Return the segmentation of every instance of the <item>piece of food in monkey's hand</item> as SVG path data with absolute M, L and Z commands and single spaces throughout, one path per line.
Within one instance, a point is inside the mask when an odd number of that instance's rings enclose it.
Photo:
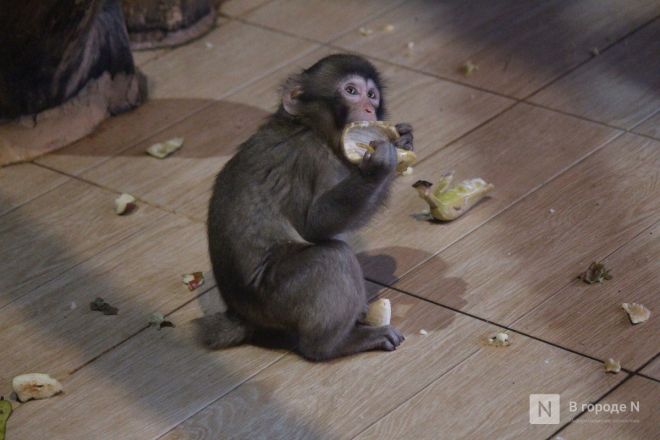
M 13 410 L 11 403 L 8 400 L 4 400 L 4 397 L 0 396 L 0 440 L 5 440 L 7 422 Z
M 205 280 L 204 277 L 203 272 L 194 272 L 192 273 L 183 275 L 182 278 L 183 283 L 187 286 L 190 291 L 192 291 L 203 285 Z
M 134 211 L 137 206 L 135 202 L 137 200 L 131 195 L 126 193 L 122 193 L 119 197 L 115 199 L 115 213 L 118 215 L 125 215 L 130 213 Z
M 458 184 L 452 186 L 453 172 L 442 175 L 438 182 L 435 190 L 431 190 L 433 184 L 427 181 L 421 180 L 417 181 L 413 186 L 418 192 L 419 196 L 429 204 L 431 214 L 435 219 L 443 221 L 448 221 L 456 219 L 467 211 L 494 189 L 494 185 L 487 183 L 482 178 L 477 178 L 466 180 Z
M 498 332 L 488 337 L 488 343 L 493 346 L 504 347 L 509 346 L 511 343 L 509 334 L 502 332 Z
M 103 298 L 98 297 L 90 303 L 90 310 L 95 311 L 99 311 L 106 315 L 118 315 L 118 308 L 112 306 L 106 302 Z
M 413 168 L 409 166 L 405 170 L 401 172 L 401 175 L 405 176 L 412 175 L 413 173 Z
M 615 374 L 620 372 L 621 370 L 621 366 L 620 362 L 612 358 L 608 358 L 604 363 L 605 371 L 610 373 L 614 373 Z
M 46 374 L 38 373 L 31 373 L 29 374 L 25 374 L 14 377 L 12 381 L 12 387 L 17 396 L 19 401 L 24 402 L 33 399 L 43 399 L 51 397 L 56 394 L 62 392 L 63 388 L 60 382 Z
M 366 315 L 364 319 L 365 323 L 371 326 L 382 326 L 389 325 L 391 320 L 391 307 L 390 300 L 383 298 L 384 299 L 379 299 L 370 304 Z
M 161 159 L 165 158 L 176 151 L 183 146 L 184 138 L 176 137 L 178 138 L 173 138 L 161 143 L 154 144 L 147 148 L 146 152 L 150 155 L 157 158 Z
M 594 261 L 590 265 L 579 277 L 579 278 L 586 283 L 591 284 L 601 283 L 605 280 L 611 280 L 613 275 L 610 275 L 609 270 L 605 268 L 604 264 L 599 262 Z
M 651 313 L 649 309 L 642 304 L 634 303 L 622 303 L 621 305 L 628 315 L 630 320 L 633 325 L 647 321 L 650 317 Z
M 351 163 L 359 164 L 366 153 L 374 151 L 370 144 L 373 141 L 381 141 L 392 142 L 400 137 L 394 125 L 381 121 L 361 121 L 348 124 L 344 129 L 342 136 L 342 143 L 344 154 Z M 402 173 L 415 163 L 417 158 L 413 151 L 396 148 L 397 154 L 397 172 Z
M 170 321 L 166 320 L 163 314 L 159 312 L 156 312 L 150 315 L 149 321 L 149 325 L 155 327 L 159 330 L 164 327 L 175 327 L 174 323 Z

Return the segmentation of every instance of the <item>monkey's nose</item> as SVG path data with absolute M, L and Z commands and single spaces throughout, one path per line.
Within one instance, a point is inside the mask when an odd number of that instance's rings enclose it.
M 365 112 L 370 113 L 374 113 L 374 111 L 373 107 L 369 106 L 365 108 Z

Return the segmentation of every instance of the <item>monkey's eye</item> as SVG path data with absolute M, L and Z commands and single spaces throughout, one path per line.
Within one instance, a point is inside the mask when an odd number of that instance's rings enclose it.
M 345 87 L 345 91 L 351 95 L 355 95 L 358 93 L 356 88 L 353 86 L 351 85 L 349 85 Z
M 374 99 L 376 98 L 376 94 L 374 90 L 372 89 L 373 90 L 369 90 L 368 95 L 368 96 L 370 99 Z

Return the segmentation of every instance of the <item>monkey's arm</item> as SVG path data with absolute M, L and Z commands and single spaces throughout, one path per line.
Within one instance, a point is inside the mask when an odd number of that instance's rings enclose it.
M 359 170 L 356 170 L 350 175 L 315 199 L 308 210 L 303 234 L 306 239 L 313 241 L 332 238 L 345 231 L 354 229 L 365 223 L 385 199 L 396 168 L 396 150 L 392 144 L 383 142 L 376 146 L 376 152 L 364 159 Z

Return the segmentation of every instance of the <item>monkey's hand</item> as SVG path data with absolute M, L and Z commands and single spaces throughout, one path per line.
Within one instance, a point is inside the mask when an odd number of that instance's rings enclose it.
M 372 178 L 381 179 L 394 174 L 397 164 L 397 155 L 395 145 L 389 142 L 380 140 L 378 141 L 371 141 L 370 146 L 376 150 L 372 153 L 366 153 L 360 165 L 361 170 L 363 175 Z
M 412 151 L 414 150 L 413 143 L 413 129 L 411 124 L 407 123 L 398 123 L 395 127 L 398 132 L 400 137 L 394 141 L 395 147 L 403 149 Z

